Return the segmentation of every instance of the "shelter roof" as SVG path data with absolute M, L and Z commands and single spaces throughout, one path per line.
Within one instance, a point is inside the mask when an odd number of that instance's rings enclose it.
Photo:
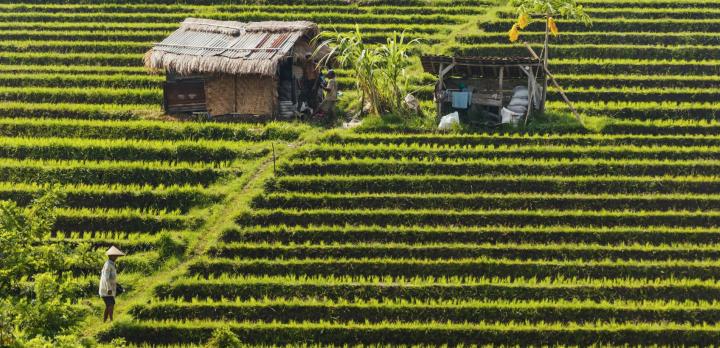
M 150 70 L 170 69 L 182 75 L 202 73 L 254 74 L 271 76 L 275 74 L 278 64 L 290 55 L 299 39 L 303 37 L 314 38 L 319 32 L 317 24 L 306 21 L 293 21 L 289 22 L 275 21 L 253 22 L 222 21 L 196 18 L 186 18 L 177 30 L 146 53 L 144 59 L 145 66 Z
M 515 56 L 504 57 L 488 56 L 471 56 L 463 57 L 441 56 L 422 56 L 421 61 L 425 72 L 431 73 L 436 75 L 439 73 L 441 64 L 446 67 L 453 63 L 458 67 L 491 67 L 514 66 L 520 66 L 537 65 L 542 64 L 540 60 L 529 57 Z

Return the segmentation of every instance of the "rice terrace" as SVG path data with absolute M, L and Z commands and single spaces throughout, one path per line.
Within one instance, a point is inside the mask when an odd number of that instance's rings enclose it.
M 0 347 L 241 347 L 716 346 L 720 339 L 720 0 L 0 0 Z

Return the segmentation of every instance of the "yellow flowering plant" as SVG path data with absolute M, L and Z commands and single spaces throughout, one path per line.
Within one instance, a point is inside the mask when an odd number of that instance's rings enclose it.
M 519 38 L 522 30 L 526 29 L 533 21 L 534 18 L 540 18 L 545 21 L 546 27 L 546 33 L 556 35 L 560 34 L 555 18 L 563 18 L 583 21 L 587 26 L 591 23 L 590 18 L 584 10 L 583 6 L 578 4 L 576 0 L 510 0 L 509 4 L 516 12 L 518 16 L 516 21 L 508 33 L 511 42 L 516 42 Z M 547 34 L 546 36 L 546 50 L 547 48 Z

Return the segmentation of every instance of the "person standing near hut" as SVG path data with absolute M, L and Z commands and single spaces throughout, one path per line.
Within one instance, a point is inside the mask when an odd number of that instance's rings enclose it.
M 327 118 L 327 123 L 332 125 L 335 121 L 336 117 L 336 109 L 335 111 L 338 95 L 338 90 L 334 70 L 330 69 L 326 75 L 327 79 L 328 79 L 323 87 L 326 93 L 323 101 L 320 106 L 320 110 L 324 113 Z
M 125 256 L 125 254 L 113 245 L 106 252 L 108 259 L 102 268 L 99 286 L 99 294 L 102 298 L 106 306 L 103 317 L 103 322 L 108 320 L 113 321 L 113 316 L 115 301 L 115 297 L 117 294 L 118 287 L 117 276 L 117 269 L 115 263 L 116 259 L 121 256 Z

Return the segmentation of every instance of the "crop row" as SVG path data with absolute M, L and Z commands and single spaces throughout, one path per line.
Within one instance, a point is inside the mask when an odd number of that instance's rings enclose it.
M 668 301 L 715 301 L 720 295 L 720 287 L 715 280 L 684 279 L 680 278 L 644 279 L 623 278 L 615 279 L 605 277 L 598 279 L 570 279 L 559 277 L 550 279 L 524 278 L 457 277 L 419 278 L 404 281 L 375 275 L 369 278 L 361 276 L 354 277 L 342 276 L 313 277 L 292 275 L 278 276 L 246 276 L 238 275 L 233 277 L 180 279 L 170 284 L 162 284 L 154 289 L 156 296 L 161 299 L 173 298 L 188 301 L 195 299 L 211 299 L 216 300 L 229 299 L 246 300 L 262 298 L 300 298 L 341 300 L 380 300 L 387 299 L 413 301 L 434 300 L 498 299 L 527 300 L 555 300 L 570 299 L 600 301 L 632 300 L 641 301 L 659 300 Z
M 68 138 L 0 138 L 0 157 L 19 159 L 87 160 L 94 161 L 110 161 L 114 160 L 123 161 L 192 162 L 223 163 L 229 162 L 239 158 L 255 158 L 266 154 L 268 150 L 246 143 L 238 143 L 203 141 L 186 141 L 176 142 L 133 140 L 103 140 Z
M 127 76 L 123 74 L 106 75 L 108 74 L 98 75 L 85 74 L 81 75 L 64 73 L 66 74 L 23 74 L 14 73 L 10 74 L 0 74 L 0 85 L 7 87 L 88 87 L 95 88 L 99 87 L 128 88 L 159 88 L 164 78 L 162 77 L 133 75 Z
M 129 209 L 116 210 L 102 209 L 79 209 L 75 210 L 63 209 L 58 211 L 56 220 L 53 227 L 54 231 L 70 232 L 83 231 L 119 231 L 132 232 L 155 233 L 165 230 L 181 230 L 187 228 L 195 228 L 203 221 L 197 218 L 174 214 L 166 214 L 162 212 L 145 212 Z
M 50 3 L 42 4 L 36 4 L 24 2 L 22 3 L 6 3 L 0 4 L 0 9 L 10 12 L 46 12 L 51 13 L 64 12 L 68 13 L 81 12 L 87 13 L 98 12 L 109 12 L 126 13 L 147 12 L 168 13 L 177 12 L 184 12 L 188 13 L 195 12 L 207 12 L 201 10 L 208 6 L 196 6 L 176 4 L 158 5 L 160 4 L 64 4 L 54 4 Z
M 636 227 L 589 227 L 567 226 L 489 226 L 479 227 L 457 226 L 393 226 L 391 230 L 383 226 L 344 225 L 340 226 L 312 226 L 306 227 L 296 226 L 274 225 L 262 227 L 231 227 L 222 232 L 221 240 L 228 243 L 336 243 L 473 243 L 477 244 L 488 243 L 542 243 L 546 244 L 561 243 L 591 243 L 603 245 L 616 245 L 626 243 L 638 243 L 646 245 L 654 245 L 684 243 L 703 244 L 711 245 L 720 243 L 720 231 L 713 228 L 678 228 L 650 226 Z
M 553 43 L 566 45 L 573 44 L 604 44 L 621 43 L 625 45 L 633 44 L 638 45 L 720 45 L 720 39 L 716 34 L 695 32 L 690 33 L 686 32 L 666 33 L 642 32 L 604 32 L 596 31 L 590 26 L 591 31 L 585 30 L 581 32 L 568 32 L 553 38 Z M 506 33 L 498 33 L 492 32 L 490 33 L 470 34 L 459 36 L 457 42 L 465 44 L 507 44 L 508 38 Z M 523 32 L 523 39 L 529 42 L 541 42 L 544 38 L 544 33 L 536 32 Z
M 490 134 L 486 133 L 460 134 L 393 134 L 371 133 L 345 133 L 329 132 L 322 138 L 322 143 L 331 144 L 362 144 L 366 146 L 374 144 L 397 145 L 422 145 L 435 147 L 458 146 L 465 147 L 490 146 L 620 146 L 628 145 L 633 146 L 720 146 L 720 137 L 714 133 L 710 135 L 691 135 L 680 131 L 673 134 L 656 136 L 652 135 L 566 134 L 532 134 L 504 133 Z M 630 124 L 645 124 L 649 127 L 675 127 L 679 130 L 692 127 L 714 129 L 720 128 L 720 122 L 714 121 L 669 121 L 621 121 Z
M 375 193 L 451 193 L 456 194 L 461 193 L 470 194 L 483 193 L 526 194 L 531 192 L 545 194 L 561 193 L 612 194 L 659 194 L 682 193 L 709 194 L 720 192 L 720 179 L 714 176 L 704 177 L 678 177 L 606 176 L 607 173 L 594 176 L 540 176 L 524 174 L 516 176 L 506 176 L 495 174 L 485 176 L 474 173 L 466 175 L 410 176 L 400 174 L 376 176 L 371 174 L 352 176 L 336 176 L 332 175 L 322 176 L 305 175 L 299 176 L 282 176 L 269 181 L 266 185 L 266 191 L 273 192 Z
M 74 38 L 80 41 L 95 41 L 99 42 L 108 41 L 129 42 L 127 41 L 140 42 L 155 42 L 160 41 L 171 32 L 140 30 L 130 30 L 123 32 L 114 31 L 110 30 L 102 31 L 82 30 L 66 31 L 59 32 L 50 30 L 1 30 L 0 37 L 4 40 L 66 40 L 70 37 Z
M 13 74 L 23 74 L 29 76 L 33 74 L 71 74 L 78 75 L 82 74 L 101 75 L 119 75 L 131 78 L 138 75 L 143 78 L 147 78 L 147 72 L 144 67 L 140 66 L 132 67 L 125 67 L 86 65 L 61 66 L 53 65 L 33 65 L 24 64 L 20 65 L 4 65 L 0 66 L 0 72 L 5 75 L 10 76 Z
M 191 343 L 199 344 L 207 341 L 217 328 L 229 328 L 244 342 L 256 344 L 281 345 L 299 345 L 303 343 L 312 342 L 334 345 L 361 344 L 373 345 L 402 344 L 418 344 L 436 346 L 446 345 L 453 346 L 474 344 L 528 346 L 540 344 L 549 346 L 568 345 L 590 346 L 595 345 L 639 345 L 643 344 L 672 345 L 689 344 L 699 346 L 711 345 L 720 339 L 720 329 L 715 325 L 695 326 L 688 324 L 675 324 L 597 323 L 591 324 L 561 323 L 548 324 L 524 323 L 467 323 L 463 324 L 435 323 L 383 323 L 379 324 L 301 323 L 284 324 L 280 323 L 247 322 L 230 324 L 223 322 L 162 322 L 148 321 L 139 323 L 129 322 L 116 325 L 102 334 L 100 338 L 127 337 L 130 343 L 158 344 Z
M 142 58 L 142 54 L 120 54 L 98 53 L 74 53 L 60 54 L 52 52 L 0 52 L 0 64 L 17 65 L 27 64 L 30 65 L 91 65 L 95 64 L 101 66 L 129 67 L 138 66 Z
M 263 126 L 243 124 L 180 122 L 170 122 L 143 120 L 135 121 L 68 120 L 36 119 L 30 118 L 20 119 L 0 118 L 0 135 L 12 137 L 54 137 L 104 139 L 178 140 L 201 140 L 254 141 L 270 140 L 291 141 L 296 140 L 306 128 L 306 126 L 283 123 L 271 123 Z M 35 106 L 31 105 L 27 110 L 30 115 L 33 111 Z
M 705 88 L 710 89 L 714 88 L 720 84 L 720 79 L 715 76 L 694 76 L 690 75 L 672 76 L 663 75 L 659 76 L 626 75 L 622 76 L 610 75 L 572 75 L 558 74 L 555 77 L 568 87 L 578 88 L 579 87 L 592 87 L 599 88 L 604 87 L 608 88 L 621 86 L 628 87 L 659 88 Z
M 218 202 L 222 199 L 223 195 L 205 190 L 198 187 L 186 186 L 176 186 L 155 188 L 147 186 L 107 186 L 85 185 L 64 185 L 60 190 L 63 194 L 63 204 L 70 207 L 81 208 L 126 208 L 164 210 L 172 211 L 177 210 L 185 212 L 196 206 L 203 206 Z M 27 205 L 42 195 L 48 185 L 41 185 L 10 183 L 2 183 L 0 187 L 0 199 L 14 201 L 21 205 Z
M 720 269 L 720 264 L 713 261 L 651 260 L 559 260 L 522 260 L 496 259 L 487 257 L 435 260 L 403 258 L 396 259 L 384 258 L 341 259 L 263 260 L 226 260 L 196 261 L 189 265 L 188 274 L 192 276 L 207 277 L 211 275 L 235 274 L 256 275 L 280 275 L 287 274 L 313 276 L 329 275 L 340 276 L 367 276 L 416 277 L 420 276 L 439 277 L 445 276 L 504 277 L 534 277 L 541 278 L 552 277 L 575 278 L 647 278 L 651 279 L 674 278 L 715 279 L 715 275 Z
M 576 59 L 565 59 L 563 58 L 553 59 L 551 63 L 553 72 L 559 74 L 598 74 L 596 73 L 619 75 L 646 75 L 650 76 L 663 75 L 715 75 L 720 74 L 720 67 L 717 60 L 701 60 L 691 57 L 683 57 L 680 59 L 674 60 L 642 59 L 634 59 L 590 58 L 593 55 L 587 55 L 587 57 Z M 523 52 L 523 56 L 528 53 Z
M 170 14 L 176 13 L 185 14 L 190 17 L 195 13 L 224 12 L 238 13 L 247 12 L 317 12 L 331 14 L 404 14 L 420 15 L 443 14 L 456 15 L 483 14 L 485 9 L 478 6 L 393 6 L 382 5 L 378 6 L 360 6 L 351 4 L 337 5 L 271 5 L 267 4 L 263 5 L 256 4 L 209 6 L 194 6 L 174 4 L 170 5 L 135 4 L 105 4 L 101 5 L 87 4 L 83 5 L 77 4 L 68 5 L 48 4 L 35 5 L 23 3 L 24 4 L 6 4 L 0 5 L 0 9 L 17 13 L 32 12 L 55 13 L 116 13 L 120 14 L 147 13 Z
M 598 321 L 669 322 L 698 324 L 720 321 L 720 311 L 715 306 L 705 305 L 679 304 L 667 305 L 662 303 L 644 302 L 597 303 L 586 301 L 568 301 L 546 302 L 534 301 L 520 302 L 498 301 L 472 301 L 456 303 L 368 303 L 362 302 L 338 303 L 319 301 L 278 300 L 240 303 L 204 302 L 187 303 L 161 302 L 132 307 L 131 312 L 135 318 L 142 320 L 207 320 L 240 321 L 289 322 L 318 321 L 322 320 L 330 322 L 379 322 L 388 321 L 411 322 L 417 321 L 428 322 L 473 322 L 486 321 L 509 322 L 547 322 L 549 317 L 559 321 L 582 323 L 592 323 Z
M 148 163 L 110 161 L 106 162 L 64 161 L 36 161 L 30 160 L 20 161 L 4 159 L 0 161 L 0 176 L 5 181 L 23 183 L 46 183 L 65 184 L 69 183 L 98 184 L 144 184 L 156 186 L 161 185 L 182 185 L 186 184 L 207 186 L 222 178 L 234 175 L 240 175 L 240 170 L 228 168 L 215 168 L 192 165 L 176 165 L 170 166 L 166 163 L 146 162 Z
M 697 134 L 685 133 L 653 135 L 647 134 L 605 134 L 583 133 L 570 133 L 564 134 L 550 133 L 515 132 L 499 133 L 415 134 L 351 133 L 329 132 L 321 140 L 321 144 L 359 144 L 367 146 L 372 145 L 422 145 L 430 147 L 468 147 L 491 146 L 607 146 L 711 146 L 720 145 L 720 137 L 714 134 Z M 696 127 L 715 128 L 720 127 L 720 122 L 700 120 L 659 120 L 647 121 L 626 120 L 617 122 L 645 124 L 660 127 Z
M 720 211 L 699 212 L 677 211 L 646 211 L 642 212 L 620 211 L 546 210 L 504 210 L 470 211 L 418 210 L 333 210 L 320 209 L 312 210 L 279 210 L 258 210 L 241 214 L 237 219 L 238 223 L 245 226 L 260 226 L 273 224 L 306 226 L 315 225 L 361 225 L 400 226 L 422 225 L 435 226 L 449 225 L 460 226 L 476 226 L 499 225 L 512 226 L 535 225 L 547 226 L 551 225 L 602 226 L 660 226 L 683 227 L 710 227 L 720 225 Z
M 561 158 L 576 159 L 580 158 L 631 159 L 662 159 L 673 160 L 710 159 L 720 158 L 720 147 L 697 147 L 653 146 L 649 147 L 628 145 L 624 146 L 584 146 L 580 145 L 562 146 L 525 145 L 521 146 L 508 146 L 444 147 L 434 147 L 419 145 L 361 145 L 357 144 L 352 146 L 324 145 L 309 146 L 294 154 L 295 158 L 323 159 L 364 158 L 404 158 L 427 159 L 492 159 L 515 158 L 542 159 Z
M 340 6 L 347 5 L 347 2 L 343 0 L 264 0 L 260 3 L 256 0 L 190 0 L 182 3 L 190 6 L 209 5 L 231 5 L 235 6 L 246 5 L 311 5 Z M 364 0 L 361 5 L 364 6 L 394 6 L 398 7 L 411 6 L 415 7 L 421 6 L 441 7 L 451 5 L 456 6 L 483 6 L 495 3 L 490 0 Z M 139 3 L 137 1 L 125 0 L 67 0 L 66 3 L 71 4 L 94 5 L 162 5 L 178 5 L 177 0 L 149 0 Z M 25 0 L 22 4 L 57 4 L 57 1 L 43 0 Z M 5 0 L 0 3 L 7 4 L 15 4 L 18 2 Z
M 123 89 L 101 88 L 82 88 L 74 87 L 62 88 L 40 87 L 23 87 L 19 88 L 11 87 L 0 87 L 0 99 L 8 101 L 15 101 L 37 103 L 66 103 L 113 104 L 150 104 L 157 105 L 161 104 L 162 98 L 162 91 L 155 89 Z
M 391 175 L 395 174 L 418 175 L 526 175 L 530 174 L 542 176 L 578 176 L 605 175 L 609 173 L 620 176 L 713 176 L 720 170 L 720 161 L 714 160 L 671 161 L 655 160 L 621 160 L 589 159 L 565 160 L 561 159 L 541 160 L 524 159 L 472 160 L 455 160 L 443 161 L 439 160 L 391 159 L 357 159 L 343 160 L 297 160 L 285 162 L 279 166 L 278 170 L 281 175 L 316 175 L 320 174 L 347 175 Z
M 128 105 L 106 104 L 64 103 L 32 103 L 13 101 L 0 101 L 0 113 L 3 117 L 22 118 L 64 119 L 127 120 L 137 119 L 145 115 L 159 112 L 159 107 L 155 105 Z
M 67 231 L 53 231 L 44 237 L 51 241 L 60 243 L 64 242 L 77 243 L 91 243 L 105 241 L 116 241 L 126 243 L 129 245 L 136 244 L 135 248 L 144 248 L 153 244 L 159 240 L 169 236 L 177 241 L 181 241 L 185 240 L 197 231 L 191 229 L 171 230 L 159 231 L 163 233 L 156 234 L 148 233 L 138 233 L 138 231 L 117 229 L 113 230 L 89 230 Z M 203 219 L 194 214 L 185 214 L 184 212 L 161 210 L 146 210 L 130 208 L 109 209 L 105 208 L 85 208 L 85 210 L 106 211 L 129 211 L 149 214 L 178 216 L 186 218 L 189 228 L 196 228 L 203 223 Z
M 364 24 L 387 25 L 417 24 L 424 25 L 448 25 L 459 24 L 462 19 L 460 16 L 431 14 L 426 15 L 364 14 L 352 14 L 325 12 L 306 12 L 294 13 L 290 11 L 282 12 L 240 11 L 229 13 L 222 13 L 212 12 L 191 14 L 198 17 L 221 20 L 266 21 L 305 20 L 321 23 L 331 23 L 330 28 L 334 23 L 347 25 Z M 0 13 L 0 22 L 16 21 L 21 22 L 72 22 L 79 23 L 86 22 L 109 21 L 117 23 L 138 23 L 179 22 L 190 16 L 185 13 L 133 13 L 129 14 L 117 13 L 59 13 L 37 12 L 10 12 L 8 13 Z
M 573 45 L 557 44 L 553 45 L 553 51 L 555 55 L 569 59 L 573 58 L 579 59 L 592 57 L 602 59 L 649 59 L 662 60 L 715 59 L 718 46 L 690 46 L 678 45 L 668 46 L 624 44 L 577 44 Z M 525 46 L 504 44 L 478 44 L 466 45 L 460 44 L 451 46 L 449 51 L 455 54 L 468 56 L 484 54 L 498 56 L 527 56 L 528 52 Z M 542 45 L 534 45 L 537 52 L 541 50 Z
M 614 120 L 603 125 L 602 129 L 602 133 L 607 134 L 635 134 L 639 136 L 644 135 L 681 134 L 687 134 L 683 137 L 690 139 L 694 138 L 690 134 L 694 135 L 703 134 L 713 135 L 714 134 L 720 134 L 720 123 L 714 122 L 700 122 L 672 120 Z
M 713 102 L 681 102 L 677 101 L 696 98 L 688 94 L 665 94 L 656 99 L 675 97 L 678 100 L 669 100 L 646 102 L 616 100 L 606 101 L 601 100 L 595 101 L 585 101 L 575 102 L 574 106 L 584 114 L 596 116 L 609 116 L 616 119 L 643 120 L 677 120 L 691 121 L 715 121 L 720 115 L 720 105 Z M 566 110 L 567 105 L 559 101 L 551 101 L 546 104 L 556 110 Z M 641 99 L 653 99 L 638 89 L 636 94 L 630 96 L 641 95 Z M 647 89 L 649 94 L 659 89 Z M 706 99 L 707 95 L 702 95 L 697 99 Z M 715 130 L 708 134 L 718 134 Z M 669 132 L 674 135 L 678 132 Z M 597 93 L 599 98 L 602 93 Z M 706 131 L 711 129 L 706 127 Z
M 239 143 L 204 141 L 191 141 L 171 142 L 163 141 L 91 139 L 65 138 L 0 138 L 0 158 L 29 159 L 74 160 L 104 161 L 117 161 L 182 162 L 225 163 L 231 162 L 237 159 L 251 159 L 263 156 L 268 153 L 269 149 L 250 143 Z
M 119 248 L 129 254 L 134 254 L 156 250 L 160 243 L 165 243 L 161 239 L 161 234 L 151 234 L 131 232 L 114 232 L 102 231 L 84 232 L 55 232 L 54 237 L 48 236 L 46 237 L 49 242 L 77 245 L 82 244 L 88 245 L 94 250 L 106 249 L 113 245 Z M 185 236 L 190 233 L 182 231 L 173 231 L 169 232 L 174 236 Z M 75 238 L 70 236 L 77 236 Z
M 277 208 L 302 210 L 319 208 L 344 210 L 361 209 L 387 209 L 410 210 L 420 207 L 424 209 L 453 210 L 601 210 L 639 211 L 684 211 L 715 210 L 720 204 L 720 197 L 713 195 L 616 195 L 557 195 L 522 193 L 506 195 L 488 194 L 431 194 L 423 192 L 419 194 L 400 194 L 396 193 L 376 194 L 353 193 L 349 194 L 330 194 L 302 193 L 258 195 L 253 198 L 252 204 L 254 208 L 267 209 Z
M 51 52 L 60 54 L 65 53 L 115 53 L 122 54 L 126 53 L 135 54 L 142 54 L 150 47 L 152 47 L 152 42 L 125 42 L 121 41 L 109 42 L 85 41 L 67 41 L 67 39 L 60 41 L 50 41 L 38 42 L 33 40 L 15 41 L 5 41 L 0 44 L 0 51 L 21 53 L 24 52 Z
M 158 31 L 164 34 L 171 32 L 177 29 L 178 25 L 176 22 L 169 22 L 119 23 L 111 20 L 105 21 L 88 21 L 75 22 L 75 21 L 62 22 L 26 21 L 0 21 L 0 31 L 9 30 L 64 30 L 75 31 L 79 30 L 96 31 L 118 30 L 119 31 L 134 31 L 138 30 L 151 31 Z M 407 34 L 416 33 L 424 33 L 428 34 L 447 33 L 448 27 L 435 24 L 397 24 L 386 23 L 382 24 L 358 24 L 363 33 L 383 33 L 388 34 L 394 32 L 401 32 L 405 30 Z M 356 29 L 356 24 L 352 23 L 338 23 L 334 24 L 329 24 L 325 30 L 335 31 L 350 31 Z
M 675 8 L 671 9 L 665 8 L 644 8 L 639 6 L 635 8 L 585 8 L 586 13 L 594 19 L 614 19 L 618 18 L 625 19 L 653 19 L 657 20 L 672 19 L 716 19 L 720 18 L 720 11 L 712 8 Z M 509 18 L 515 18 L 516 14 L 511 11 L 497 11 L 499 17 L 504 19 Z
M 213 257 L 239 260 L 262 259 L 267 260 L 280 259 L 284 260 L 327 259 L 407 259 L 440 260 L 484 258 L 492 259 L 531 260 L 597 260 L 706 260 L 717 259 L 720 255 L 717 244 L 701 245 L 686 244 L 644 245 L 638 244 L 630 245 L 570 244 L 555 243 L 551 244 L 520 244 L 516 243 L 502 244 L 460 244 L 456 243 L 446 244 L 431 244 L 355 243 L 324 245 L 326 244 L 260 244 L 235 243 L 231 244 L 222 244 L 212 247 L 209 254 Z
M 600 0 L 583 0 L 579 2 L 586 7 L 599 8 L 665 8 L 669 9 L 698 8 L 715 8 L 720 4 L 715 0 L 684 0 L 680 1 L 670 0 Z
M 621 19 L 615 18 L 613 19 L 596 19 L 592 21 L 592 26 L 588 27 L 581 21 L 558 20 L 558 28 L 567 32 L 581 32 L 591 30 L 597 32 L 638 32 L 640 28 L 652 28 L 652 32 L 696 32 L 701 33 L 716 32 L 720 31 L 720 22 L 714 19 L 697 20 L 687 19 Z M 512 20 L 499 20 L 479 23 L 480 28 L 488 32 L 506 32 L 512 24 Z M 532 32 L 544 31 L 544 24 L 538 21 L 530 24 L 526 30 Z

